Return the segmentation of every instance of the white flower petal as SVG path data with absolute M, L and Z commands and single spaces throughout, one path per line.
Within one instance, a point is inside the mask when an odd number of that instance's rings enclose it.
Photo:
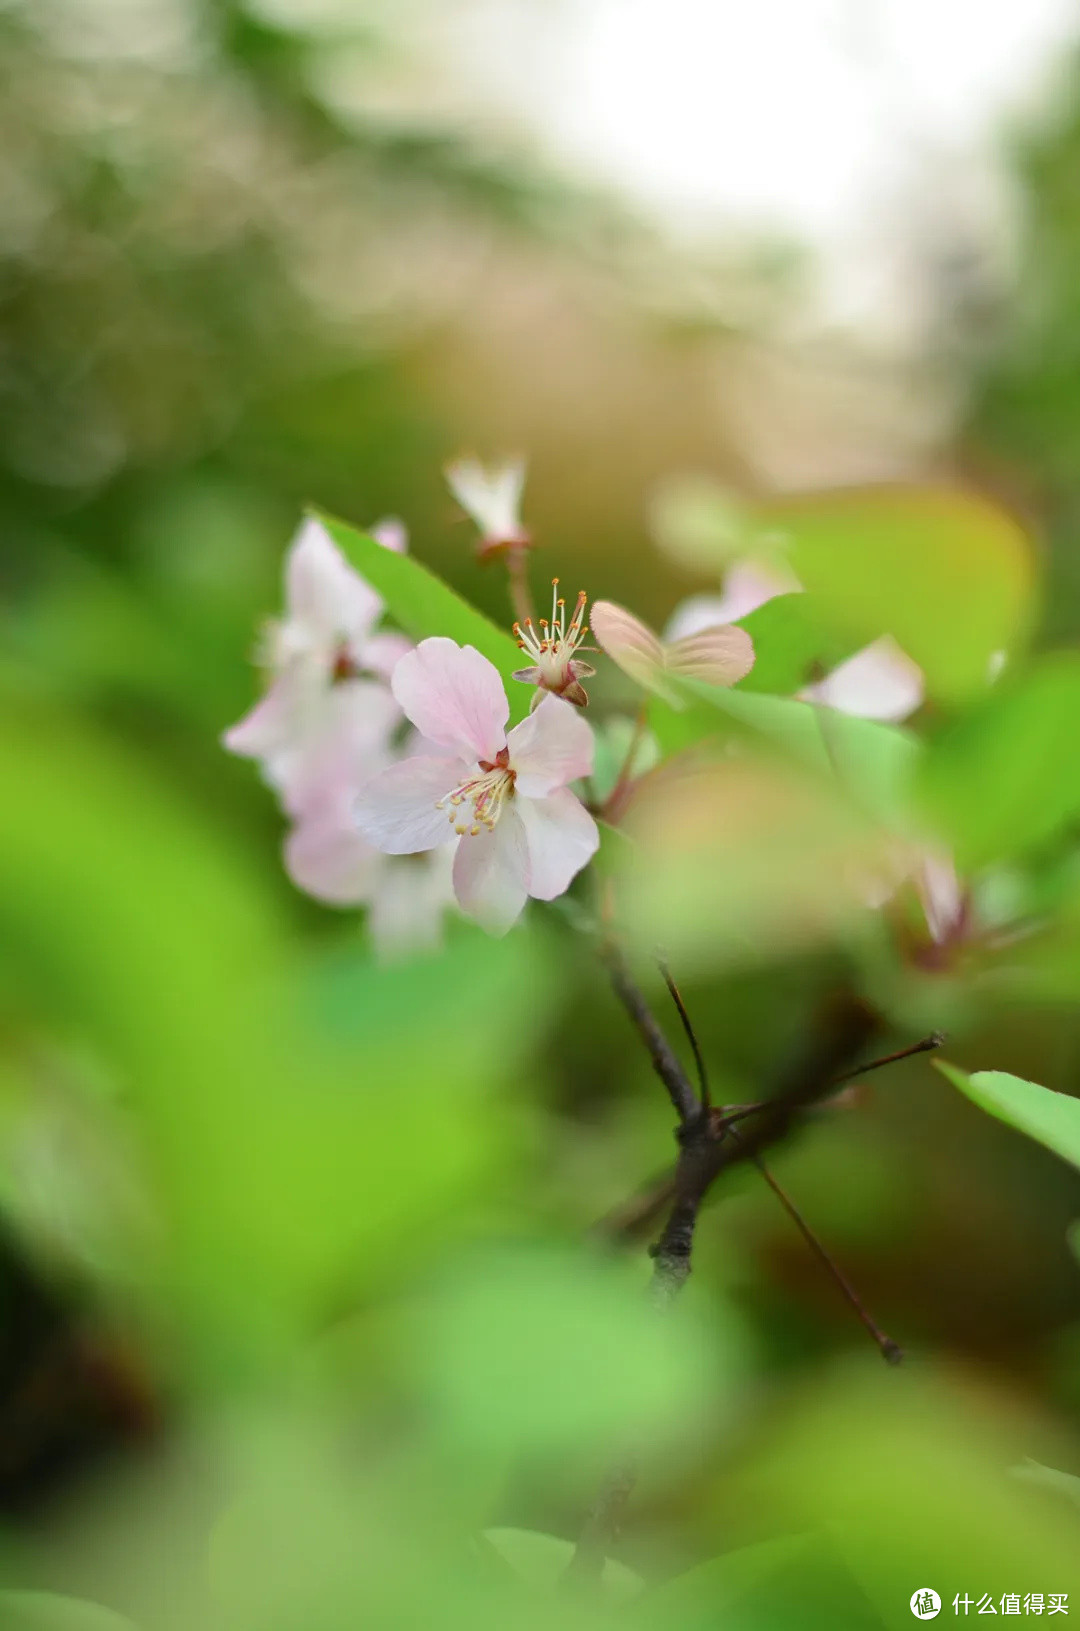
M 323 525 L 312 517 L 303 522 L 290 547 L 286 558 L 285 587 L 287 610 L 285 636 L 290 636 L 289 624 L 300 624 L 310 642 L 322 646 L 329 656 L 336 642 L 363 642 L 382 609 L 382 601 L 375 591 L 351 568 Z
M 325 903 L 344 906 L 363 903 L 370 898 L 381 869 L 390 864 L 356 829 L 341 811 L 332 811 L 327 815 L 301 820 L 286 837 L 283 854 L 286 873 L 302 891 Z
M 408 549 L 408 532 L 404 522 L 395 515 L 379 519 L 368 530 L 369 536 L 375 539 L 379 544 L 395 553 L 406 553 Z
M 664 632 L 665 642 L 673 642 L 711 627 L 736 622 L 779 595 L 801 591 L 802 587 L 794 573 L 786 565 L 747 558 L 732 564 L 724 576 L 723 592 L 719 595 L 699 595 L 688 598 L 676 608 Z
M 519 512 L 527 465 L 521 457 L 488 469 L 473 459 L 460 459 L 446 466 L 445 475 L 454 497 L 479 528 L 485 540 L 494 543 L 512 543 L 526 539 Z
M 884 636 L 843 662 L 822 680 L 806 688 L 800 694 L 804 699 L 821 703 L 848 714 L 881 721 L 902 721 L 921 705 L 924 693 L 922 672 L 890 636 Z
M 542 799 L 519 798 L 515 807 L 525 830 L 529 856 L 529 894 L 538 899 L 551 900 L 565 892 L 573 878 L 588 863 L 599 847 L 599 833 L 596 823 L 576 797 L 565 787 Z
M 453 863 L 453 883 L 456 896 L 463 910 L 494 936 L 506 933 L 521 913 L 528 895 L 529 859 L 524 827 L 512 805 L 503 811 L 493 830 L 484 829 L 474 838 L 470 833 L 461 838 Z
M 392 759 L 391 736 L 401 718 L 400 707 L 386 687 L 373 681 L 359 679 L 342 682 L 321 695 L 318 719 L 312 719 L 304 738 L 298 738 L 295 746 L 275 759 L 273 767 L 284 807 L 294 819 L 336 807 L 351 824 L 351 805 L 357 791 Z
M 451 876 L 455 845 L 450 843 L 420 856 L 386 858 L 375 883 L 367 920 L 368 928 L 379 962 L 399 961 L 413 953 L 436 949 L 441 943 L 445 911 L 454 901 Z
M 469 767 L 459 760 L 447 758 L 410 758 L 393 765 L 376 775 L 362 788 L 353 805 L 353 815 L 357 828 L 376 848 L 388 854 L 409 854 L 432 848 L 446 841 L 451 832 L 450 819 L 446 810 L 437 808 L 438 802 L 459 785 L 467 773 Z
M 400 659 L 414 649 L 414 643 L 405 635 L 393 632 L 384 632 L 370 636 L 363 642 L 359 655 L 360 664 L 364 670 L 376 675 L 389 682 Z
M 523 722 L 514 727 L 507 739 L 511 768 L 515 771 L 517 791 L 526 798 L 541 798 L 571 781 L 591 773 L 593 765 L 594 743 L 592 730 L 578 710 L 569 703 L 552 695 L 544 695 L 540 702 Z
M 446 637 L 427 638 L 395 665 L 391 689 L 412 723 L 433 742 L 468 759 L 493 761 L 506 742 L 505 727 L 510 711 L 503 683 L 495 667 L 472 646 L 462 647 Z

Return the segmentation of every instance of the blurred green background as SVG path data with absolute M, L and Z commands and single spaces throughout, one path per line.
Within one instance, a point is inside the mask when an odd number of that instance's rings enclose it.
M 593 1624 L 591 1606 L 508 1595 L 501 1549 L 469 1539 L 488 1527 L 574 1535 L 612 1449 L 632 1422 L 650 1448 L 620 1558 L 660 1590 L 633 1613 L 670 1627 L 907 1624 L 909 1593 L 1070 1591 L 1080 1613 L 1079 1516 L 1064 1495 L 1010 1476 L 1025 1456 L 1080 1475 L 1080 1266 L 1065 1241 L 1080 1204 L 1077 1174 L 968 1104 L 920 1059 L 877 1077 L 855 1114 L 823 1118 L 775 1157 L 775 1168 L 910 1361 L 890 1374 L 756 1176 L 733 1175 L 709 1207 L 677 1332 L 658 1336 L 632 1296 L 648 1267 L 594 1265 L 580 1246 L 588 1226 L 666 1162 L 667 1108 L 592 959 L 551 915 L 499 944 L 461 925 L 445 957 L 375 972 L 356 915 L 323 910 L 293 891 L 280 867 L 281 818 L 253 769 L 218 746 L 260 684 L 248 660 L 259 621 L 277 609 L 282 552 L 307 501 L 361 524 L 400 514 L 416 554 L 502 623 L 506 585 L 477 561 L 439 472 L 453 454 L 526 452 L 534 578 L 626 602 L 658 628 L 681 597 L 716 585 L 657 550 L 650 518 L 665 480 L 696 474 L 744 493 L 873 475 L 961 475 L 1015 508 L 1036 535 L 1045 582 L 1039 642 L 1072 643 L 1080 625 L 1080 72 L 1063 59 L 1053 96 L 1001 145 L 1015 207 L 1008 276 L 993 297 L 942 254 L 930 326 L 902 362 L 855 334 L 799 331 L 813 257 L 782 241 L 678 245 L 624 198 L 555 169 L 531 143 L 432 109 L 423 119 L 380 112 L 380 90 L 412 76 L 424 7 L 260 8 L 231 0 L 0 4 L 0 557 L 3 563 L 0 855 L 0 1582 L 109 1604 L 144 1628 Z M 831 954 L 804 954 L 685 982 L 720 1097 L 741 1102 L 772 1079 L 838 974 Z M 948 1021 L 950 1058 L 1076 1091 L 1080 1016 L 1068 990 L 1030 1002 L 967 990 L 947 972 L 920 994 L 917 1014 Z M 662 1582 L 706 1559 L 761 1542 L 768 1550 L 665 1601 Z M 62 1626 L 65 1609 L 10 1599 L 4 1625 Z M 344 61 L 357 88 L 347 114 L 323 88 Z

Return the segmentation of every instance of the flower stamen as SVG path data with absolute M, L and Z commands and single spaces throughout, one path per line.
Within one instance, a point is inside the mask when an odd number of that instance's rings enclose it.
M 477 837 L 484 828 L 492 832 L 508 800 L 513 797 L 516 772 L 510 767 L 508 750 L 503 748 L 494 762 L 482 760 L 477 763 L 480 774 L 470 777 L 436 803 L 436 808 L 446 809 L 449 821 L 458 835 Z M 471 802 L 474 819 L 460 822 L 461 805 Z

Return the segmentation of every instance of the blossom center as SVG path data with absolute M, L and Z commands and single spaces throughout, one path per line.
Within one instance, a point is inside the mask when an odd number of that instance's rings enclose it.
M 552 580 L 553 594 L 551 619 L 540 619 L 538 630 L 528 618 L 524 625 L 515 622 L 513 631 L 519 647 L 539 670 L 544 688 L 557 693 L 567 688 L 575 678 L 570 666 L 571 660 L 588 632 L 584 619 L 587 597 L 585 591 L 580 591 L 570 623 L 566 622 L 566 601 L 558 596 L 558 577 Z
M 516 773 L 509 765 L 509 750 L 504 747 L 497 755 L 495 761 L 479 760 L 478 774 L 471 776 L 437 802 L 436 808 L 445 809 L 456 833 L 477 837 L 483 828 L 492 832 L 506 803 L 514 796 Z M 472 806 L 471 821 L 463 806 Z

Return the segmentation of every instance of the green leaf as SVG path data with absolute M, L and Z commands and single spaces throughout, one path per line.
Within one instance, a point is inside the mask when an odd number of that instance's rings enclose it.
M 557 1590 L 575 1551 L 575 1543 L 563 1538 L 529 1530 L 502 1527 L 485 1530 L 483 1538 L 492 1546 L 520 1579 L 530 1586 L 546 1592 Z M 615 1601 L 626 1602 L 640 1595 L 644 1584 L 639 1575 L 615 1560 L 608 1558 L 604 1563 L 602 1580 L 606 1596 Z
M 761 508 L 759 518 L 787 534 L 790 563 L 835 634 L 863 643 L 889 632 L 923 669 L 929 696 L 952 704 L 979 690 L 987 681 L 988 664 L 996 651 L 1013 649 L 1026 633 L 1032 617 L 1033 558 L 1028 540 L 1012 517 L 973 494 L 951 489 L 913 486 L 856 489 L 783 499 Z
M 665 752 L 671 754 L 710 740 L 743 739 L 778 751 L 794 760 L 835 777 L 864 811 L 884 821 L 903 824 L 907 817 L 910 789 L 922 748 L 918 738 L 900 727 L 854 717 L 819 705 L 766 694 L 711 686 L 701 681 L 679 681 L 683 694 L 694 699 L 686 709 L 676 710 L 657 698 L 650 703 L 650 727 Z
M 1066 1498 L 1076 1507 L 1080 1507 L 1080 1477 L 1044 1465 L 1030 1458 L 1025 1458 L 1024 1462 L 1010 1469 L 1012 1476 L 1021 1480 L 1049 1490 Z
M 1047 840 L 1080 815 L 1080 752 L 1077 722 L 1080 717 L 1080 655 L 1066 651 L 1043 658 L 1014 683 L 1004 679 L 982 703 L 947 727 L 928 748 L 919 779 L 919 794 L 926 811 L 951 842 L 961 868 L 977 866 Z
M 830 626 L 814 595 L 795 592 L 777 596 L 737 621 L 752 637 L 755 654 L 754 666 L 736 688 L 741 692 L 768 692 L 780 694 L 793 692 L 817 678 L 816 669 L 829 670 L 853 654 L 859 644 L 858 639 L 837 634 Z
M 496 666 L 506 685 L 513 721 L 526 717 L 534 688 L 512 679 L 513 671 L 526 663 L 513 638 L 488 620 L 414 557 L 388 550 L 366 534 L 341 521 L 321 513 L 317 515 L 354 568 L 381 595 L 395 621 L 416 641 L 441 635 L 478 650 Z
M 992 1071 L 969 1074 L 941 1060 L 934 1060 L 935 1067 L 973 1102 L 988 1113 L 1038 1141 L 1075 1166 L 1080 1167 L 1080 1100 L 1076 1099 L 1006 1073 Z
M 9 1591 L 0 1593 L 0 1622 L 6 1631 L 136 1631 L 131 1622 L 109 1610 L 82 1600 L 44 1592 Z

